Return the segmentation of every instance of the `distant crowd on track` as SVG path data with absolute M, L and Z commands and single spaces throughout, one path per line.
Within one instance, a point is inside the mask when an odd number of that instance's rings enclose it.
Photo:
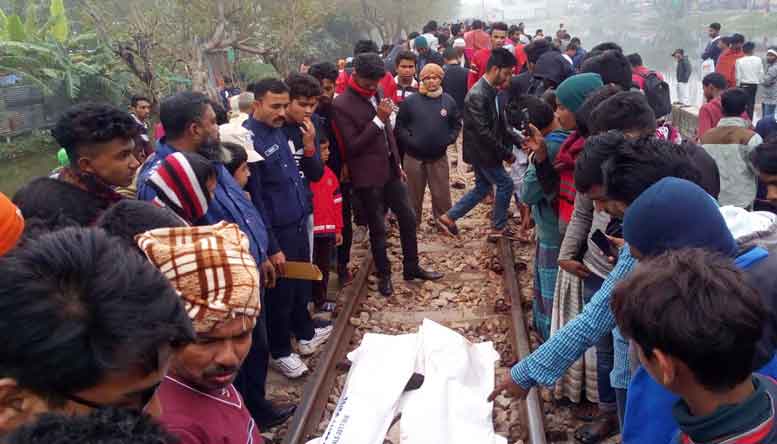
M 340 289 L 352 280 L 351 247 L 368 236 L 381 296 L 392 297 L 395 283 L 387 248 L 387 231 L 398 227 L 404 280 L 444 280 L 442 273 L 421 267 L 417 232 L 424 223 L 447 244 L 460 243 L 458 222 L 480 203 L 491 205 L 491 225 L 484 241 L 535 242 L 533 328 L 544 343 L 513 367 L 507 380 L 497 382 L 488 403 L 503 392 L 522 399 L 535 386 L 557 387 L 556 394 L 577 403 L 586 392 L 579 369 L 587 367 L 598 376 L 587 423 L 574 432 L 577 442 L 599 443 L 619 433 L 623 443 L 777 443 L 777 325 L 777 49 L 768 49 L 765 62 L 753 54 L 754 45 L 741 34 L 722 35 L 719 23 L 709 25 L 710 42 L 702 57 L 704 97 L 697 134 L 683 136 L 671 122 L 672 108 L 687 103 L 691 67 L 683 48 L 675 51 L 679 82 L 674 95 L 662 75 L 612 41 L 586 48 L 561 25 L 551 37 L 540 30 L 528 35 L 522 25 L 476 21 L 441 25 L 434 21 L 390 46 L 358 40 L 351 56 L 335 61 L 317 61 L 281 78 L 248 79 L 245 91 L 227 77 L 217 98 L 186 90 L 164 98 L 158 106 L 159 125 L 149 128 L 155 98 L 133 95 L 128 112 L 106 104 L 77 104 L 61 116 L 52 131 L 61 165 L 50 176 L 31 179 L 10 199 L 0 194 L 0 432 L 8 443 L 264 443 L 263 433 L 288 421 L 296 406 L 273 403 L 265 394 L 268 367 L 293 380 L 309 374 L 308 361 L 327 341 L 334 327 L 324 314 L 338 311 L 329 289 L 330 268 Z M 465 189 L 473 176 L 475 184 L 455 203 L 450 188 Z M 431 195 L 431 214 L 422 215 L 427 185 Z M 756 96 L 762 97 L 761 120 L 755 126 Z M 595 363 L 582 357 L 590 347 L 597 349 Z

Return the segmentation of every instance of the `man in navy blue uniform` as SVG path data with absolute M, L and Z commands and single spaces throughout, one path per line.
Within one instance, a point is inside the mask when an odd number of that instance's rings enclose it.
M 302 152 L 297 163 L 288 136 L 282 128 L 286 123 L 286 112 L 290 102 L 289 87 L 279 79 L 267 78 L 248 86 L 255 98 L 253 115 L 243 124 L 252 132 L 254 147 L 265 160 L 250 165 L 251 173 L 247 188 L 255 205 L 266 218 L 269 242 L 268 253 L 270 260 L 280 274 L 284 274 L 286 260 L 310 262 L 310 246 L 308 236 L 308 219 L 312 211 L 312 201 L 306 180 L 318 181 L 323 173 L 323 165 L 317 153 L 315 142 L 315 128 L 309 120 L 303 122 L 298 128 L 301 134 L 302 147 L 295 146 L 295 151 L 300 147 Z M 309 282 L 280 278 L 275 288 L 268 291 L 266 302 L 268 317 L 268 333 L 271 356 L 271 365 L 290 378 L 298 378 L 309 370 L 299 355 L 311 355 L 330 336 L 332 325 L 315 327 L 307 308 L 311 291 Z M 292 334 L 296 337 L 299 354 L 293 353 L 290 338 Z
M 206 225 L 213 224 L 223 220 L 236 223 L 249 238 L 251 254 L 256 262 L 261 265 L 265 287 L 272 287 L 276 280 L 275 268 L 268 258 L 268 234 L 263 216 L 248 198 L 220 161 L 219 129 L 211 102 L 204 94 L 193 92 L 181 92 L 163 100 L 160 109 L 160 118 L 167 134 L 157 144 L 156 152 L 150 156 L 141 168 L 137 182 L 139 199 L 149 201 L 156 197 L 156 192 L 146 181 L 167 156 L 176 152 L 196 152 L 217 163 L 217 186 L 207 213 L 199 223 Z M 268 361 L 268 349 L 266 311 L 264 303 L 254 331 L 252 347 L 236 383 L 255 421 L 264 429 L 280 424 L 294 413 L 294 406 L 275 408 L 265 397 L 265 386 Z

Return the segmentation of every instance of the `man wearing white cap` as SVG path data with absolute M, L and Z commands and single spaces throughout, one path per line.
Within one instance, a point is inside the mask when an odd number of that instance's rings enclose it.
M 767 67 L 765 75 L 761 83 L 763 104 L 762 105 L 762 117 L 774 116 L 777 105 L 777 47 L 773 47 L 768 50 L 766 55 Z
M 456 50 L 458 57 L 460 66 L 469 69 L 470 61 L 465 52 L 466 48 L 466 43 L 463 38 L 459 37 L 454 40 L 452 47 Z

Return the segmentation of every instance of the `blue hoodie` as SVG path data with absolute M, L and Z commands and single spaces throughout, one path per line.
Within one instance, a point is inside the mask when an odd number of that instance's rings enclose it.
M 661 180 L 646 190 L 630 205 L 625 214 L 623 225 L 623 231 L 626 242 L 645 256 L 657 255 L 665 251 L 687 247 L 696 247 L 715 251 L 733 258 L 737 252 L 737 245 L 715 201 L 700 187 L 689 181 L 670 177 Z M 625 444 L 668 444 L 679 429 L 672 415 L 672 406 L 680 399 L 655 381 L 641 366 L 632 377 L 628 390 L 626 409 L 621 441 Z M 771 376 L 777 375 L 777 360 L 773 359 L 757 372 Z M 738 262 L 746 270 L 752 263 L 743 265 Z

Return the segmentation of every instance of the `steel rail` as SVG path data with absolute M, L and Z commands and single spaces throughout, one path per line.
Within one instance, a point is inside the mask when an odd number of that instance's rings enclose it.
M 499 258 L 503 269 L 504 290 L 511 300 L 511 316 L 514 334 L 514 344 L 519 359 L 523 359 L 530 354 L 529 336 L 521 303 L 521 296 L 515 268 L 514 256 L 510 239 L 501 238 L 498 243 Z M 528 426 L 528 439 L 530 444 L 547 444 L 542 406 L 536 388 L 532 388 L 525 401 L 526 405 L 526 422 Z
M 372 255 L 367 253 L 352 284 L 345 288 L 346 303 L 342 312 L 339 313 L 332 332 L 325 349 L 311 379 L 306 383 L 301 402 L 298 406 L 284 441 L 285 444 L 304 444 L 315 434 L 335 382 L 336 366 L 348 351 L 350 340 L 356 328 L 350 324 L 350 320 L 366 291 L 368 280 L 373 264 Z

